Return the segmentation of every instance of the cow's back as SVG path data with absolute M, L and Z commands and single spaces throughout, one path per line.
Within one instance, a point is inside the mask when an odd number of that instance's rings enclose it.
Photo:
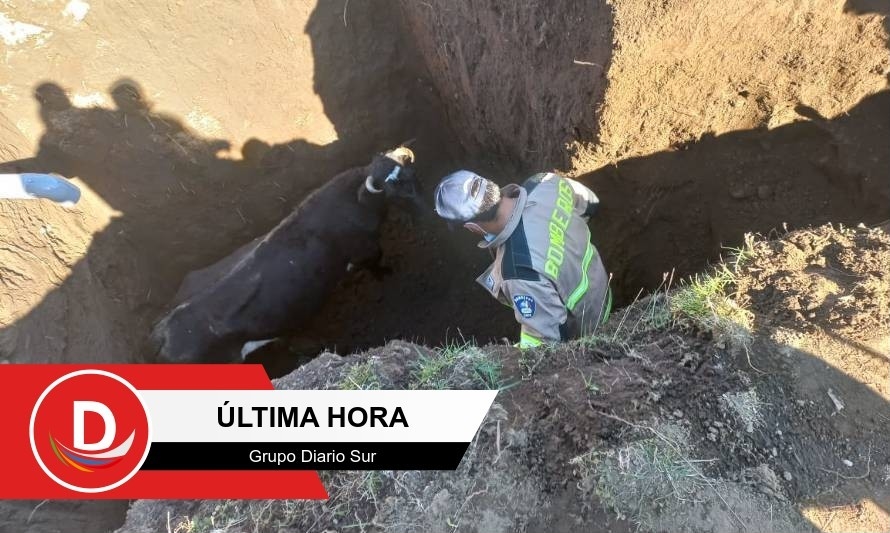
M 290 329 L 301 322 L 312 319 L 330 292 L 345 273 L 349 260 L 349 246 L 343 241 L 356 232 L 354 219 L 341 215 L 358 209 L 356 194 L 363 177 L 360 169 L 352 169 L 343 173 L 309 196 L 292 212 L 267 234 L 246 244 L 222 260 L 187 277 L 178 295 L 204 310 L 218 331 L 232 331 L 248 340 L 278 335 L 282 329 Z
M 263 238 L 258 237 L 242 246 L 232 253 L 215 263 L 202 269 L 193 271 L 186 275 L 174 298 L 173 303 L 177 305 L 193 297 L 202 291 L 216 285 L 241 260 L 251 253 Z

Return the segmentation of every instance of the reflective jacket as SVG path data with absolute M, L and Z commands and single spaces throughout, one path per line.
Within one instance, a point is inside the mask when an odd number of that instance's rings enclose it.
M 590 233 L 587 222 L 596 211 L 600 201 L 593 192 L 578 182 L 554 173 L 541 173 L 533 176 L 520 186 L 513 184 L 502 187 L 502 196 L 517 198 L 515 208 L 503 231 L 490 241 L 480 241 L 479 247 L 494 251 L 494 263 L 476 280 L 493 296 L 513 309 L 516 319 L 521 325 L 520 348 L 537 346 L 544 342 L 566 340 L 593 333 L 598 325 L 607 319 L 611 306 L 609 279 L 597 250 L 590 241 Z

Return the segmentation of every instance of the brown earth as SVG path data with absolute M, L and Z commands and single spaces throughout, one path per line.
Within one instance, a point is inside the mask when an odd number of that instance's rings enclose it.
M 587 183 L 603 198 L 603 210 L 591 227 L 614 281 L 619 304 L 630 304 L 639 291 L 659 287 L 667 270 L 678 276 L 698 271 L 749 232 L 835 223 L 878 223 L 890 218 L 890 144 L 886 3 L 863 0 L 764 1 L 744 10 L 717 0 L 513 3 L 428 1 L 304 2 L 289 5 L 263 0 L 251 3 L 95 3 L 80 21 L 62 2 L 3 4 L 4 19 L 33 26 L 20 37 L 4 35 L 6 69 L 0 70 L 0 171 L 23 169 L 61 172 L 82 187 L 85 199 L 71 212 L 45 202 L 0 202 L 0 361 L 77 362 L 137 361 L 149 325 L 162 312 L 187 271 L 207 265 L 274 225 L 309 191 L 340 170 L 367 161 L 371 153 L 413 137 L 428 194 L 440 176 L 458 167 L 476 168 L 503 183 L 540 169 L 557 168 Z M 292 342 L 260 357 L 277 376 L 326 347 L 344 355 L 401 338 L 433 345 L 452 339 L 495 340 L 516 335 L 513 319 L 471 281 L 487 262 L 469 235 L 448 232 L 433 219 L 412 222 L 397 213 L 387 226 L 384 247 L 393 275 L 379 282 L 361 273 L 346 279 L 314 323 L 295 325 Z M 1 526 L 19 531 L 33 506 L 20 505 Z M 63 512 L 35 529 L 69 520 Z

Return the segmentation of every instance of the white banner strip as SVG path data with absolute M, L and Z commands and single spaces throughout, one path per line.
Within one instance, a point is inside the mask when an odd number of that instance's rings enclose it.
M 214 391 L 140 390 L 140 394 L 148 409 L 151 421 L 153 442 L 470 442 L 498 393 L 493 390 L 428 390 L 406 391 L 397 390 L 339 391 Z

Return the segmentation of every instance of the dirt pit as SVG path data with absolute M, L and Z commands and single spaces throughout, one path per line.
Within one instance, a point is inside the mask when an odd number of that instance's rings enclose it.
M 308 3 L 285 7 L 274 3 L 154 6 L 136 2 L 89 6 L 84 14 L 54 2 L 0 8 L 16 33 L 5 37 L 7 68 L 0 72 L 0 170 L 54 171 L 75 179 L 85 196 L 73 212 L 44 202 L 0 203 L 0 360 L 12 362 L 139 362 L 143 340 L 188 271 L 206 266 L 273 226 L 313 189 L 341 170 L 367 162 L 371 154 L 412 138 L 428 200 L 438 178 L 459 167 L 475 169 L 505 184 L 551 167 L 579 179 L 600 194 L 604 207 L 592 225 L 593 237 L 612 275 L 619 307 L 662 285 L 665 271 L 679 277 L 699 271 L 752 231 L 765 233 L 823 223 L 870 224 L 886 220 L 890 211 L 890 144 L 886 7 L 861 0 L 820 0 L 804 5 L 765 1 L 746 11 L 717 0 L 493 3 L 385 1 Z M 385 261 L 393 273 L 380 282 L 360 272 L 345 280 L 312 324 L 295 324 L 292 339 L 257 356 L 278 377 L 325 349 L 348 355 L 398 338 L 434 346 L 453 340 L 496 341 L 517 336 L 513 318 L 472 282 L 488 261 L 465 232 L 451 233 L 434 218 L 415 221 L 395 212 L 385 230 Z
M 32 141 L 20 132 L 5 142 L 10 155 L 3 171 L 52 170 L 74 179 L 85 190 L 83 202 L 71 213 L 51 204 L 3 203 L 5 232 L 10 246 L 3 248 L 8 305 L 3 305 L 2 358 L 14 361 L 140 360 L 137 351 L 152 321 L 163 312 L 186 272 L 218 260 L 242 243 L 270 229 L 308 193 L 343 169 L 368 163 L 373 154 L 412 138 L 428 200 L 437 179 L 458 165 L 460 151 L 430 85 L 418 77 L 423 65 L 398 31 L 382 35 L 374 29 L 398 22 L 392 6 L 379 2 L 352 6 L 344 29 L 342 6 L 323 4 L 304 11 L 296 21 L 273 9 L 241 21 L 239 11 L 221 12 L 247 35 L 259 33 L 264 20 L 288 18 L 287 33 L 261 37 L 258 46 L 298 55 L 277 66 L 282 72 L 252 71 L 272 85 L 290 85 L 279 99 L 266 91 L 251 109 L 218 107 L 210 114 L 206 79 L 222 77 L 233 86 L 220 88 L 231 102 L 242 92 L 256 93 L 248 74 L 232 77 L 229 72 L 248 60 L 240 55 L 220 63 L 213 46 L 233 47 L 224 36 L 211 37 L 195 51 L 173 34 L 186 22 L 199 26 L 204 17 L 198 8 L 144 13 L 145 23 L 169 39 L 163 54 L 201 59 L 209 73 L 187 70 L 181 77 L 198 85 L 180 92 L 175 100 L 187 102 L 193 109 L 177 114 L 168 111 L 169 72 L 156 72 L 145 79 L 120 78 L 118 65 L 99 66 L 112 52 L 91 49 L 98 37 L 149 62 L 148 52 L 109 25 L 118 12 L 97 7 L 89 14 L 97 19 L 95 31 L 67 27 L 67 20 L 57 21 L 56 35 L 65 34 L 70 46 L 88 56 L 78 70 L 58 58 L 50 72 L 35 71 L 29 84 L 5 79 L 20 90 L 18 100 L 8 101 L 4 114 L 21 129 L 42 131 Z M 346 281 L 314 324 L 294 324 L 295 352 L 314 355 L 326 347 L 346 352 L 380 343 L 389 338 L 408 338 L 434 343 L 453 337 L 492 339 L 503 332 L 509 319 L 491 322 L 497 304 L 467 284 L 485 264 L 464 235 L 452 233 L 432 219 L 412 221 L 395 212 L 385 237 L 386 262 L 394 274 L 380 283 L 359 274 Z M 35 7 L 17 14 L 35 21 L 52 16 Z M 26 42 L 10 63 L 25 72 Z M 277 127 L 253 128 L 266 114 Z M 51 41 L 34 47 L 33 54 L 53 48 Z M 288 130 L 296 138 L 275 142 Z M 93 89 L 107 77 L 107 88 Z M 88 79 L 75 81 L 85 68 Z M 281 124 L 282 107 L 289 123 Z
M 220 8 L 216 15 L 240 30 L 224 29 L 197 8 L 136 8 L 141 27 L 158 35 L 163 48 L 122 33 L 114 24 L 127 10 L 95 6 L 80 22 L 48 5 L 22 8 L 11 14 L 44 30 L 11 48 L 3 114 L 8 122 L 6 170 L 52 170 L 76 179 L 88 193 L 73 214 L 51 205 L 3 204 L 5 285 L 0 354 L 10 361 L 140 360 L 139 347 L 151 322 L 162 313 L 185 273 L 208 264 L 269 229 L 313 189 L 344 168 L 365 163 L 373 152 L 413 138 L 428 199 L 438 178 L 457 167 L 474 168 L 506 184 L 539 169 L 557 168 L 589 184 L 603 199 L 603 209 L 591 229 L 613 277 L 618 306 L 659 285 L 668 270 L 679 276 L 698 271 L 748 232 L 828 222 L 873 223 L 888 217 L 886 118 L 890 109 L 884 76 L 888 63 L 881 17 L 844 12 L 833 4 L 798 12 L 770 4 L 751 17 L 729 10 L 724 23 L 710 17 L 698 22 L 705 33 L 690 38 L 696 48 L 678 48 L 668 30 L 685 26 L 682 6 L 668 4 L 659 9 L 632 2 L 509 6 L 370 2 L 358 6 L 312 5 L 287 14 L 272 5 L 247 14 L 235 8 Z M 434 218 L 413 222 L 397 213 L 387 226 L 383 244 L 392 275 L 380 282 L 360 273 L 345 280 L 313 324 L 294 324 L 293 339 L 258 356 L 275 376 L 292 369 L 295 362 L 326 348 L 345 354 L 397 338 L 435 345 L 456 338 L 486 342 L 516 335 L 513 319 L 471 281 L 488 261 L 465 233 L 450 233 Z M 791 28 L 778 35 L 758 29 L 747 43 L 723 42 L 726 24 Z M 808 54 L 811 47 L 850 75 L 841 80 Z M 123 73 L 114 53 L 156 68 Z M 628 121 L 628 100 L 650 112 Z M 699 51 L 720 45 L 737 61 Z M 34 67 L 31 56 L 50 53 L 50 66 Z M 726 11 L 725 7 L 700 1 L 702 12 Z M 279 32 L 264 32 L 263 20 L 276 20 Z M 686 70 L 695 60 L 715 69 L 705 76 L 701 66 Z M 674 95 L 669 106 L 658 91 Z M 243 42 L 257 39 L 253 52 Z

